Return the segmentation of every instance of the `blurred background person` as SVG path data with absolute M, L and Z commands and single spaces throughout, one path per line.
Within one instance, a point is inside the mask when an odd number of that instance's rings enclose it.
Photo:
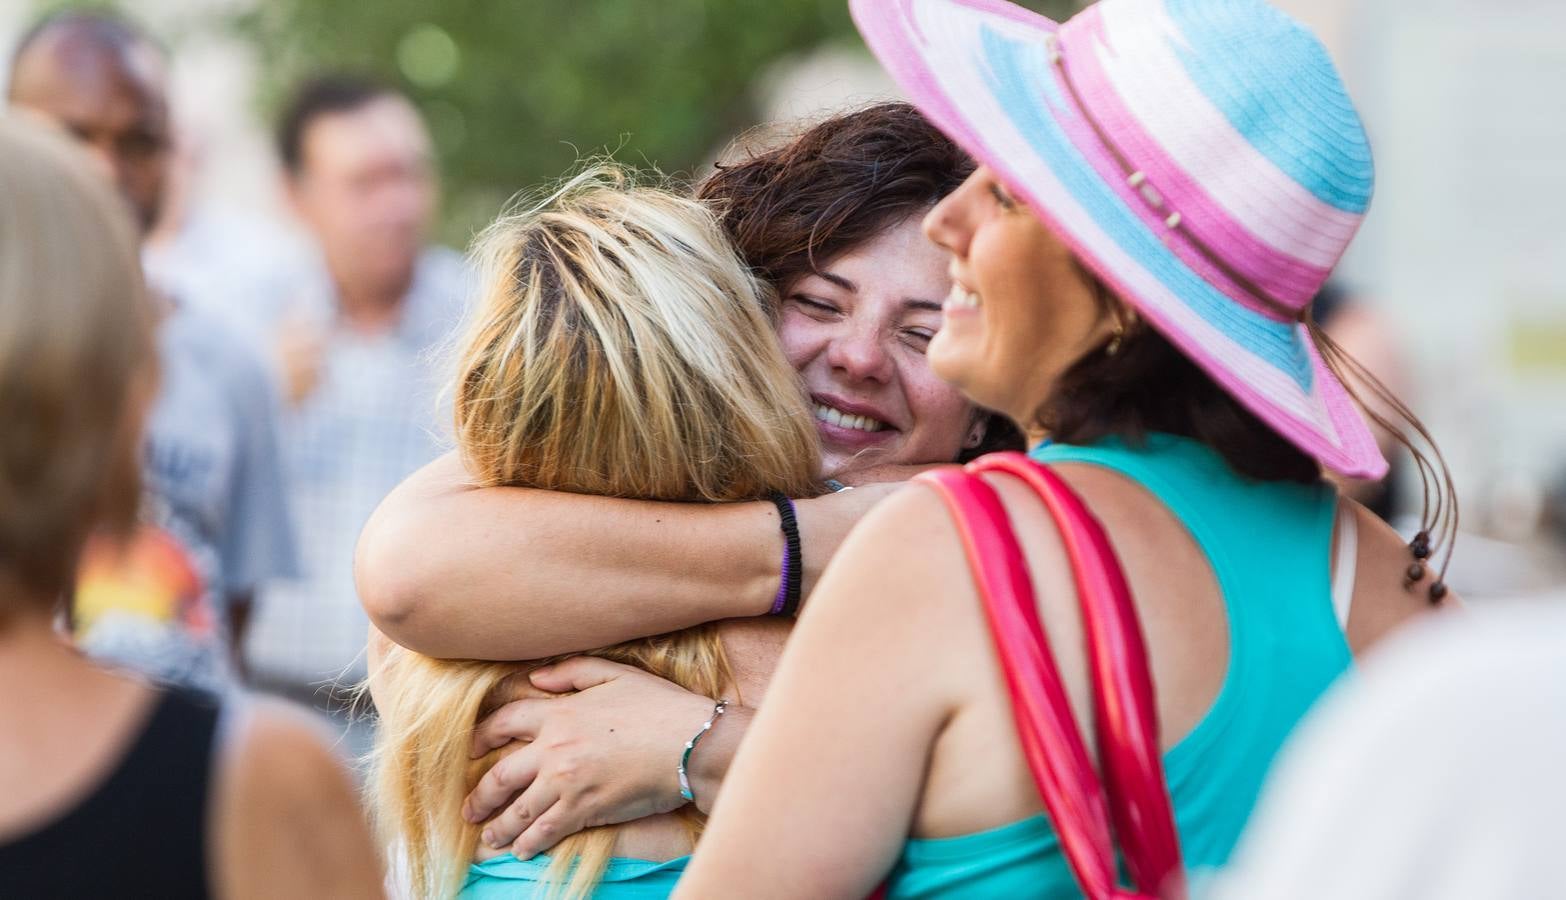
M 122 204 L 68 143 L 42 129 L 13 119 L 0 121 L 0 422 L 0 679 L 19 688 L 0 692 L 0 889 L 13 897 L 379 897 L 379 867 L 350 783 L 312 727 L 275 708 L 220 705 L 209 696 L 181 689 L 160 689 L 90 664 L 54 630 L 88 533 L 98 527 L 105 541 L 134 540 L 143 423 L 154 402 L 159 367 L 155 328 L 160 312 L 141 284 L 136 232 Z
M 159 306 L 160 391 L 146 431 L 142 528 L 125 546 L 88 548 L 73 605 L 78 638 L 89 651 L 171 681 L 219 691 L 231 684 L 230 648 L 241 639 L 254 588 L 261 580 L 294 571 L 294 547 L 283 496 L 276 428 L 277 402 L 263 364 L 252 348 L 200 304 L 153 285 Z M 163 53 L 132 23 L 111 13 L 68 11 L 42 19 L 21 39 L 12 61 L 7 95 L 12 110 L 47 123 L 76 139 L 126 200 L 143 237 L 157 220 L 166 189 L 170 154 L 169 114 Z
M 1451 900 L 1479 897 L 1560 896 L 1557 853 L 1566 840 L 1566 768 L 1566 613 L 1550 606 L 1511 604 L 1423 624 L 1394 639 L 1321 704 L 1287 745 L 1232 864 L 1208 895 L 1214 900 L 1334 898 L 1338 900 Z
M 356 536 L 375 506 L 402 478 L 437 456 L 445 417 L 438 415 L 438 368 L 432 357 L 459 319 L 466 279 L 460 254 L 426 243 L 438 197 L 430 134 L 410 101 L 388 87 L 358 77 L 330 75 L 301 84 L 279 118 L 278 145 L 290 205 L 320 249 L 319 275 L 269 308 L 254 310 L 257 336 L 273 343 L 287 407 L 283 420 L 287 489 L 300 542 L 304 576 L 267 584 L 246 653 L 259 686 L 340 713 L 346 705 L 346 689 L 364 676 L 363 645 L 368 624 L 354 589 L 351 567 Z M 357 738 L 350 749 L 365 749 Z

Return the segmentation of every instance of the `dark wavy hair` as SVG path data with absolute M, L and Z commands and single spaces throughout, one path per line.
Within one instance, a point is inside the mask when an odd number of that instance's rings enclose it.
M 912 216 L 922 215 L 961 184 L 976 168 L 972 159 L 906 102 L 880 103 L 818 122 L 787 142 L 757 149 L 742 139 L 730 156 L 696 186 L 696 197 L 717 203 L 725 227 L 741 255 L 757 276 L 781 294 L 791 283 Z M 992 450 L 1021 449 L 1024 440 L 1015 425 L 1001 416 L 990 415 L 982 445 L 964 452 L 961 462 Z
M 1112 355 L 1103 348 L 1092 352 L 1065 371 L 1035 415 L 1036 423 L 1059 442 L 1083 445 L 1112 436 L 1139 445 L 1152 432 L 1163 432 L 1192 438 L 1214 449 L 1236 473 L 1258 480 L 1312 483 L 1321 477 L 1320 465 L 1235 400 L 1193 362 L 1146 322 L 1138 322 L 1129 329 Z M 1079 262 L 1078 267 L 1091 284 L 1100 309 L 1107 312 L 1115 300 L 1107 286 Z

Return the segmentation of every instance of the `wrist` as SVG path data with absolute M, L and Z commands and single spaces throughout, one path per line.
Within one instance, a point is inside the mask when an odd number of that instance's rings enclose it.
M 703 738 L 697 750 L 692 755 L 686 771 L 695 798 L 693 803 L 701 813 L 710 814 L 740 742 L 754 714 L 750 708 L 731 703 L 724 714 L 717 719 L 712 728 Z
M 780 531 L 783 538 L 783 551 L 781 556 L 779 584 L 769 615 L 793 618 L 797 614 L 800 602 L 803 564 L 801 543 L 794 502 L 783 493 L 775 492 L 769 498 L 775 507 L 780 519 Z

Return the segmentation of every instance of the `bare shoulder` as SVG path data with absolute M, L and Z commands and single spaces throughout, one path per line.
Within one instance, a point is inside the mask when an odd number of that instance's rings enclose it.
M 806 607 L 806 613 L 814 607 L 839 604 L 855 609 L 854 615 L 883 621 L 890 618 L 913 624 L 935 625 L 940 618 L 909 613 L 955 606 L 952 585 L 967 582 L 966 561 L 958 533 L 942 499 L 932 487 L 914 482 L 899 489 L 878 504 L 857 524 L 834 556 Z
M 913 482 L 898 489 L 875 506 L 850 533 L 828 570 L 829 574 L 835 569 L 851 566 L 862 570 L 885 566 L 925 568 L 940 565 L 944 558 L 960 554 L 959 536 L 943 499 L 931 486 Z
M 237 720 L 224 754 L 225 770 L 233 776 L 239 786 L 269 784 L 268 792 L 296 793 L 303 796 L 314 792 L 309 789 L 327 783 L 348 783 L 341 763 L 330 748 L 326 730 L 307 713 L 276 701 L 253 700 Z
M 1431 567 L 1424 564 L 1422 576 L 1416 583 L 1408 583 L 1410 568 L 1415 562 L 1406 540 L 1380 518 L 1353 500 L 1341 497 L 1339 503 L 1348 503 L 1354 511 L 1358 541 L 1353 597 L 1347 632 L 1350 645 L 1356 655 L 1373 647 L 1406 624 L 1439 610 L 1460 606 L 1459 598 L 1449 593 L 1437 607 L 1430 601 L 1429 590 L 1437 578 Z
M 351 777 L 332 749 L 322 726 L 308 714 L 276 702 L 254 701 L 245 707 L 228 735 L 220 758 L 217 819 L 217 854 L 224 897 L 305 896 L 379 897 L 383 894 L 379 864 Z

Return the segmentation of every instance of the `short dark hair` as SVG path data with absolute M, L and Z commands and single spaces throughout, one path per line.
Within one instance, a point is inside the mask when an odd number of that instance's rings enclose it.
M 1313 483 L 1322 476 L 1319 464 L 1238 402 L 1164 336 L 1144 321 L 1132 326 L 1112 354 L 1107 347 L 1092 352 L 1065 371 L 1035 415 L 1036 423 L 1062 444 L 1088 444 L 1111 436 L 1137 446 L 1151 433 L 1162 432 L 1191 438 L 1213 449 L 1236 473 L 1256 480 Z M 1108 287 L 1081 266 L 1104 310 L 1114 301 Z
M 910 216 L 923 213 L 961 184 L 976 167 L 972 159 L 906 102 L 880 103 L 821 121 L 783 145 L 745 155 L 736 162 L 721 164 L 695 188 L 698 198 L 721 201 L 723 222 L 742 256 L 759 276 L 779 289 Z
M 393 86 L 367 76 L 344 73 L 329 73 L 316 76 L 302 83 L 292 95 L 279 120 L 276 137 L 278 154 L 284 168 L 289 174 L 298 174 L 303 164 L 303 144 L 307 130 L 319 117 L 355 111 L 381 98 L 401 95 Z
M 722 163 L 695 187 L 698 198 L 718 202 L 724 226 L 747 265 L 777 291 L 912 216 L 923 214 L 960 185 L 975 170 L 975 161 L 906 102 L 888 102 L 833 116 L 809 127 L 791 141 L 763 150 L 743 153 L 735 162 Z M 1002 415 L 990 413 L 981 445 L 963 451 L 959 463 L 987 452 L 1022 449 L 1025 441 L 1016 426 Z

